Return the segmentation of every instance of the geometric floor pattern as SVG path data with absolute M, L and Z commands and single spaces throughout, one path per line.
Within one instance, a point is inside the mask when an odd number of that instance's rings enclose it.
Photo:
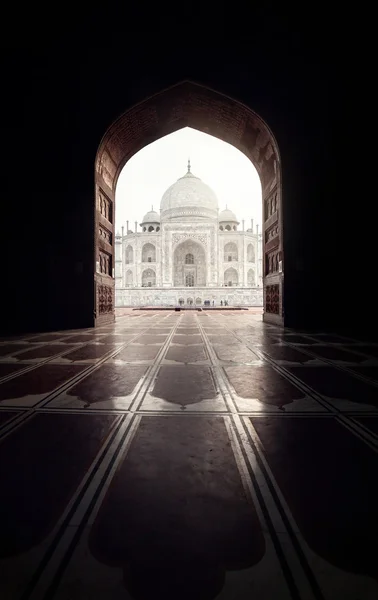
M 0 340 L 0 474 L 1 480 L 0 597 L 6 600 L 134 600 L 230 600 L 259 599 L 318 600 L 376 600 L 378 596 L 377 540 L 378 536 L 378 346 L 322 332 L 310 334 L 267 325 L 249 311 L 135 311 L 100 329 L 65 331 Z

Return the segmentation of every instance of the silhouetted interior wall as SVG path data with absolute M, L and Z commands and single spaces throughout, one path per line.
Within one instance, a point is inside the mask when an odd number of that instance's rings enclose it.
M 355 215 L 345 209 L 346 173 L 339 172 L 339 193 L 332 184 L 335 173 L 334 154 L 330 151 L 334 125 L 330 104 L 326 58 L 321 53 L 301 56 L 296 52 L 294 61 L 288 49 L 277 58 L 273 52 L 234 52 L 224 47 L 223 54 L 196 55 L 192 49 L 190 61 L 166 57 L 157 68 L 146 58 L 121 53 L 110 60 L 107 53 L 64 51 L 19 52 L 4 57 L 3 78 L 7 80 L 7 92 L 2 99 L 5 104 L 1 114 L 2 148 L 4 154 L 2 180 L 3 252 L 3 274 L 1 331 L 6 333 L 92 326 L 94 305 L 93 277 L 94 213 L 94 164 L 97 148 L 107 128 L 118 116 L 138 101 L 186 78 L 207 85 L 248 105 L 265 120 L 275 135 L 281 153 L 283 186 L 285 283 L 284 294 L 286 324 L 291 327 L 330 329 L 348 332 L 372 332 L 372 311 L 367 310 L 365 290 L 350 294 L 350 273 L 356 273 L 361 282 L 370 272 L 360 252 L 349 253 L 349 263 L 345 259 L 346 239 L 355 226 Z

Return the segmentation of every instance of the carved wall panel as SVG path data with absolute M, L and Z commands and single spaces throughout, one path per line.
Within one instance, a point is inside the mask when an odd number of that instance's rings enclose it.
M 279 315 L 280 304 L 279 291 L 279 284 L 273 285 L 266 285 L 266 306 L 265 308 L 266 312 Z
M 99 253 L 99 270 L 101 274 L 110 275 L 111 277 L 112 273 L 112 259 L 111 255 L 100 250 Z
M 265 199 L 264 204 L 264 218 L 266 222 L 271 216 L 275 214 L 278 209 L 278 194 L 276 190 L 275 192 Z
M 109 244 L 112 245 L 112 235 L 111 231 L 110 231 L 101 225 L 99 225 L 99 229 L 98 232 L 100 239 L 102 239 Z
M 275 252 L 271 252 L 265 255 L 265 274 L 268 275 L 273 273 L 277 273 L 279 270 L 280 253 L 281 252 L 277 251 Z
M 99 313 L 101 315 L 109 313 L 112 313 L 113 309 L 113 291 L 112 287 L 104 285 L 99 285 L 98 288 Z
M 112 189 L 113 182 L 116 174 L 117 166 L 111 155 L 107 149 L 104 149 L 103 153 L 98 156 L 96 168 L 97 173 L 101 176 L 104 182 Z
M 265 243 L 268 243 L 279 235 L 279 227 L 277 223 L 276 225 L 275 225 L 265 232 Z
M 103 191 L 101 191 L 100 189 L 98 198 L 99 204 L 99 210 L 100 214 L 110 223 L 113 223 L 113 214 L 114 214 L 112 201 L 105 195 Z

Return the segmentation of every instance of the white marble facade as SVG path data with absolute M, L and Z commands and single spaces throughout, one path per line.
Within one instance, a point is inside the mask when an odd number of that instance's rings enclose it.
M 230 306 L 263 306 L 262 279 L 262 239 L 258 229 L 254 230 L 252 220 L 250 228 L 238 230 L 239 223 L 235 214 L 227 208 L 219 212 L 218 201 L 213 191 L 197 177 L 192 174 L 189 161 L 187 173 L 171 186 L 162 197 L 159 214 L 152 209 L 145 216 L 138 231 L 136 222 L 134 232 L 130 229 L 127 221 L 126 231 L 116 235 L 115 252 L 116 306 L 151 306 L 202 305 L 206 300 L 219 306 L 225 299 Z

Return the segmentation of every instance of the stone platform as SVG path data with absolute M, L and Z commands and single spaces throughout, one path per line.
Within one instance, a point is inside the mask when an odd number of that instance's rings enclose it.
M 248 307 L 231 307 L 205 306 L 201 307 L 191 306 L 187 306 L 178 306 L 173 308 L 163 307 L 142 307 L 132 309 L 134 310 L 141 310 L 170 311 L 170 312 L 179 310 L 180 311 L 223 311 L 231 311 L 248 310 Z
M 220 306 L 220 302 L 227 301 L 229 306 L 246 307 L 263 307 L 263 287 L 258 287 L 248 288 L 236 286 L 232 287 L 220 287 L 162 287 L 122 288 L 116 287 L 116 307 L 137 307 L 148 306 L 173 308 L 179 305 L 181 299 L 186 306 L 191 301 L 195 305 L 203 306 L 205 301 L 214 301 L 217 306 Z
M 0 341 L 0 474 L 1 480 L 0 551 L 0 597 L 8 600 L 95 600 L 100 599 L 123 600 L 246 600 L 251 598 L 292 600 L 375 600 L 378 596 L 376 551 L 378 490 L 377 479 L 378 419 L 378 345 L 342 338 L 326 332 L 308 333 L 286 330 L 262 323 L 261 316 L 247 311 L 131 311 L 112 325 L 91 329 L 29 335 Z

